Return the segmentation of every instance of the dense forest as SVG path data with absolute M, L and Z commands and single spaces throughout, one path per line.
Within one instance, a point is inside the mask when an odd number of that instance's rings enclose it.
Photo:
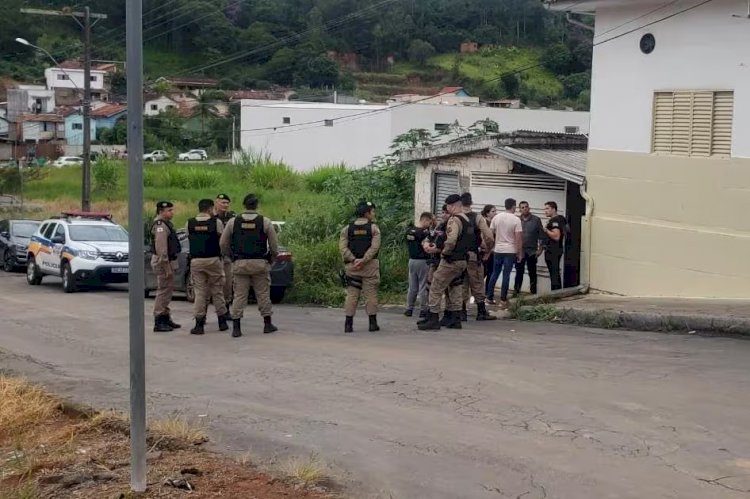
M 591 52 L 591 33 L 568 24 L 563 15 L 547 11 L 540 0 L 144 0 L 143 20 L 147 78 L 175 75 L 204 75 L 218 78 L 225 88 L 263 88 L 275 84 L 306 88 L 336 88 L 356 92 L 358 84 L 370 82 L 361 74 L 392 73 L 414 82 L 414 76 L 432 84 L 462 84 L 483 98 L 519 97 L 537 104 L 586 106 Z M 58 60 L 81 56 L 80 29 L 72 19 L 21 14 L 22 7 L 61 8 L 71 3 L 64 0 L 3 0 L 3 15 L 0 19 L 0 75 L 23 79 L 39 78 L 46 61 L 38 53 L 13 41 L 17 37 L 24 37 L 50 51 Z M 103 60 L 124 60 L 125 48 L 124 0 L 84 0 L 78 3 L 109 16 L 93 28 L 94 57 Z M 485 45 L 484 62 L 458 57 L 446 61 L 445 54 L 457 54 L 461 43 L 470 41 Z M 524 73 L 512 74 L 528 61 L 540 63 L 542 80 L 550 75 L 554 81 L 542 84 L 525 83 Z M 356 53 L 358 65 L 357 71 L 343 70 L 327 53 Z M 500 68 L 489 81 L 469 69 L 487 64 Z

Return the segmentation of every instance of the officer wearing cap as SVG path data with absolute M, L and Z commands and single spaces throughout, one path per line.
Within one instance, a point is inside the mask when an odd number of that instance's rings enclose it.
M 377 321 L 377 294 L 380 277 L 378 255 L 381 242 L 381 234 L 377 225 L 373 223 L 375 215 L 375 204 L 363 201 L 356 206 L 356 220 L 341 230 L 339 242 L 339 249 L 344 261 L 347 286 L 347 292 L 345 304 L 345 333 L 353 333 L 353 320 L 360 295 L 364 295 L 367 313 L 369 317 L 369 331 L 380 331 Z
M 270 274 L 271 264 L 278 255 L 278 244 L 276 232 L 270 219 L 262 216 L 257 212 L 258 200 L 255 194 L 248 194 L 243 201 L 245 212 L 229 220 L 220 241 L 223 254 L 232 256 L 234 281 L 233 298 L 231 309 L 233 324 L 232 337 L 242 337 L 241 320 L 248 298 L 250 287 L 253 288 L 260 313 L 264 320 L 264 334 L 273 333 L 279 329 L 271 322 L 272 306 L 270 298 Z
M 460 329 L 461 325 L 460 310 L 461 312 L 463 275 L 467 267 L 468 253 L 475 244 L 475 236 L 472 224 L 464 213 L 461 198 L 457 193 L 447 197 L 445 201 L 446 207 L 450 216 L 446 226 L 446 238 L 441 253 L 441 260 L 433 276 L 429 297 L 429 312 L 426 322 L 417 324 L 420 330 L 439 330 L 441 326 L 439 315 L 443 293 L 449 289 L 450 300 L 446 305 L 446 311 L 448 327 Z M 429 247 L 425 250 L 429 253 L 438 253 L 438 248 Z
M 231 199 L 226 193 L 221 193 L 217 195 L 214 205 L 214 217 L 222 222 L 225 227 L 232 218 L 236 217 L 236 213 L 230 210 Z M 224 256 L 223 265 L 225 279 L 223 293 L 226 303 L 231 303 L 233 287 L 232 261 L 230 255 Z
M 225 279 L 220 244 L 220 240 L 224 227 L 222 221 L 213 215 L 214 201 L 210 199 L 204 199 L 198 202 L 199 214 L 188 220 L 187 226 L 190 254 L 190 271 L 195 292 L 194 308 L 195 326 L 190 332 L 197 335 L 204 334 L 209 297 L 211 298 L 217 314 L 220 331 L 225 331 L 229 328 L 227 323 L 229 316 L 223 293 Z
M 171 221 L 174 215 L 173 203 L 166 201 L 160 201 L 156 203 L 157 214 L 150 228 L 152 257 L 151 266 L 157 278 L 157 289 L 154 304 L 154 332 L 166 332 L 182 327 L 172 320 L 169 306 L 174 289 L 174 273 L 177 269 L 177 258 L 181 250 L 181 245 Z

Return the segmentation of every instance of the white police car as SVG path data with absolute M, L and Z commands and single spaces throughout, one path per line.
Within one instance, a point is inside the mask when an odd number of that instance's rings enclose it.
M 30 240 L 27 258 L 27 282 L 31 285 L 39 285 L 45 275 L 62 277 L 63 289 L 66 293 L 74 292 L 79 285 L 99 285 L 111 283 L 124 283 L 128 281 L 129 270 L 128 257 L 128 235 L 124 228 L 112 221 L 111 215 L 103 213 L 65 212 L 61 216 L 44 221 Z

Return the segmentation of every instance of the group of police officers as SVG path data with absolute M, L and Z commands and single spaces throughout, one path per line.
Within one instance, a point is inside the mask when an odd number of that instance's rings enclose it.
M 232 337 L 242 337 L 241 322 L 251 286 L 254 291 L 260 313 L 264 321 L 263 333 L 268 334 L 278 330 L 272 322 L 272 308 L 270 296 L 270 266 L 278 254 L 277 236 L 271 220 L 257 213 L 258 197 L 249 193 L 243 200 L 244 212 L 237 214 L 229 210 L 231 200 L 227 194 L 218 194 L 216 201 L 204 199 L 198 203 L 198 214 L 188 220 L 186 229 L 189 241 L 190 267 L 195 297 L 194 304 L 195 325 L 190 332 L 197 335 L 204 334 L 209 298 L 213 303 L 218 319 L 219 330 L 227 331 L 232 320 Z M 181 246 L 177 233 L 171 221 L 174 215 L 174 204 L 168 201 L 159 201 L 157 205 L 157 214 L 151 226 L 152 268 L 157 278 L 157 291 L 154 304 L 154 332 L 167 332 L 182 327 L 171 319 L 170 305 Z
M 232 337 L 242 337 L 241 323 L 250 288 L 254 290 L 266 334 L 278 331 L 271 319 L 270 280 L 271 265 L 278 254 L 277 234 L 271 221 L 257 212 L 259 198 L 249 193 L 243 200 L 244 212 L 237 214 L 229 210 L 231 199 L 225 194 L 219 194 L 215 200 L 203 199 L 198 204 L 198 214 L 188 220 L 186 229 L 189 243 L 190 265 L 195 296 L 194 305 L 195 325 L 190 332 L 197 335 L 204 334 L 209 299 L 214 303 L 220 331 L 227 331 L 232 320 Z M 423 213 L 421 232 L 406 233 L 411 254 L 420 253 L 427 265 L 427 307 L 423 312 L 417 325 L 420 330 L 439 330 L 442 326 L 459 330 L 467 316 L 466 305 L 470 296 L 474 297 L 479 321 L 496 320 L 486 309 L 482 253 L 494 245 L 494 237 L 483 217 L 472 211 L 471 194 L 452 194 L 446 198 L 441 223 L 435 224 L 431 214 Z M 344 264 L 342 279 L 346 288 L 344 333 L 354 333 L 354 318 L 360 297 L 364 298 L 370 331 L 380 331 L 377 316 L 380 275 L 378 256 L 381 244 L 381 232 L 374 222 L 376 206 L 363 200 L 355 209 L 356 219 L 340 231 L 339 248 Z M 181 245 L 172 222 L 174 207 L 170 201 L 159 201 L 157 205 L 157 214 L 151 226 L 152 268 L 157 278 L 157 291 L 154 306 L 154 332 L 167 332 L 182 327 L 172 320 L 170 308 Z M 443 302 L 445 311 L 441 320 L 440 315 Z

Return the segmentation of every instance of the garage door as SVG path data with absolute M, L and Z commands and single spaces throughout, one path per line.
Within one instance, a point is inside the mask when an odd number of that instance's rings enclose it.
M 433 212 L 437 214 L 441 211 L 442 206 L 449 195 L 454 194 L 460 194 L 460 188 L 458 174 L 442 173 L 436 173 L 434 178 L 433 203 Z

